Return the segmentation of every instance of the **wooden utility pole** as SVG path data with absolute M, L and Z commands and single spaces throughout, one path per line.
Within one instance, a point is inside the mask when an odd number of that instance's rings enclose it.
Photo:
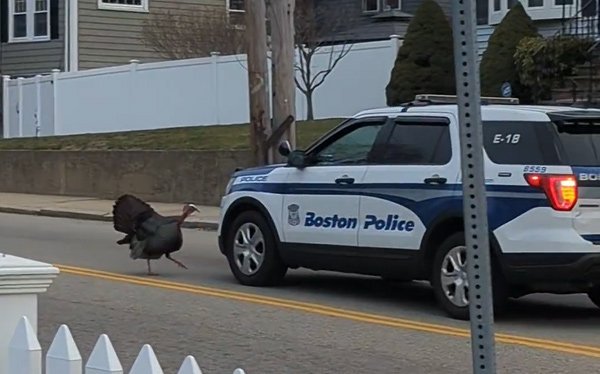
M 288 140 L 294 149 L 296 145 L 295 106 L 296 103 L 295 94 L 295 44 L 294 20 L 295 0 L 269 0 L 269 15 L 271 27 L 272 76 L 273 119 L 272 124 L 274 128 L 281 126 L 290 115 L 294 118 L 281 140 Z M 276 153 L 276 160 L 281 161 L 280 156 Z
M 269 98 L 267 89 L 269 85 L 267 54 L 266 11 L 265 0 L 245 0 L 245 9 L 246 31 L 249 88 L 250 114 L 250 141 L 255 165 L 262 165 L 267 164 L 269 160 L 268 153 L 265 142 L 266 138 L 271 132 Z

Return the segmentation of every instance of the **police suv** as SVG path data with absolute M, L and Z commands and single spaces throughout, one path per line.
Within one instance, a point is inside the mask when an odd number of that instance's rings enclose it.
M 218 233 L 220 250 L 227 257 L 232 273 L 241 284 L 253 286 L 274 285 L 283 278 L 288 268 L 305 268 L 371 275 L 397 280 L 426 280 L 431 283 L 440 306 L 453 318 L 468 319 L 469 288 L 466 269 L 458 116 L 457 105 L 443 96 L 419 95 L 415 101 L 405 105 L 364 111 L 344 121 L 304 150 L 290 150 L 287 142 L 278 149 L 288 160 L 286 164 L 265 166 L 238 171 L 233 174 L 222 200 Z M 506 300 L 537 292 L 558 293 L 585 293 L 600 307 L 600 110 L 565 107 L 519 105 L 518 101 L 487 97 L 481 104 L 484 158 L 495 306 L 502 306 Z

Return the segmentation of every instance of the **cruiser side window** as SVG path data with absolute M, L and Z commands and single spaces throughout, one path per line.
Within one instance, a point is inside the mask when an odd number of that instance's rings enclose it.
M 403 121 L 395 124 L 390 137 L 385 147 L 381 160 L 381 164 L 402 165 L 445 165 L 451 160 L 452 154 L 449 126 L 446 122 L 420 122 L 417 120 L 409 122 Z
M 350 165 L 354 164 L 359 165 L 369 163 L 372 149 L 381 130 L 384 126 L 386 122 L 373 122 L 362 124 L 352 129 L 323 148 L 313 157 L 314 161 L 313 165 Z

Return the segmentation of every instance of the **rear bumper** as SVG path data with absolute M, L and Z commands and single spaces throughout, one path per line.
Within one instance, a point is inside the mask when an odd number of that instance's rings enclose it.
M 503 262 L 505 274 L 509 283 L 521 285 L 534 289 L 538 292 L 563 292 L 584 291 L 594 285 L 600 285 L 600 253 L 563 253 L 557 254 L 545 253 L 527 254 L 503 254 Z

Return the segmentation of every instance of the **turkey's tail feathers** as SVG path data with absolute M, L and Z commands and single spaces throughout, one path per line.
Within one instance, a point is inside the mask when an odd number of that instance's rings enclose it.
M 135 196 L 128 194 L 124 194 L 116 200 L 113 206 L 113 226 L 116 231 L 126 234 L 127 236 L 119 241 L 119 244 L 129 243 L 133 234 L 135 233 L 135 228 L 142 222 L 152 216 L 155 212 L 151 206 Z

